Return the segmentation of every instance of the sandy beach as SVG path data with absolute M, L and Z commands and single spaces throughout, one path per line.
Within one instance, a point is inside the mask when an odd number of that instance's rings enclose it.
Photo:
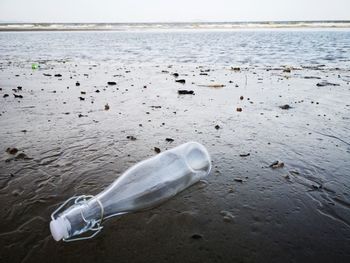
M 51 262 L 289 262 L 345 262 L 349 259 L 350 219 L 349 178 L 350 132 L 350 74 L 348 69 L 317 65 L 310 67 L 246 67 L 239 65 L 224 66 L 208 64 L 127 64 L 123 63 L 58 61 L 40 61 L 38 69 L 31 69 L 31 63 L 1 62 L 0 67 L 1 108 L 0 121 L 0 210 L 0 258 L 2 262 L 46 262 L 49 256 Z M 207 180 L 199 183 L 157 208 L 108 220 L 102 233 L 90 241 L 71 243 L 56 243 L 51 237 L 48 226 L 51 214 L 58 205 L 72 196 L 82 194 L 97 194 L 135 163 L 156 154 L 155 147 L 163 151 L 191 140 L 200 142 L 207 147 L 212 157 L 213 169 Z M 179 94 L 179 90 L 193 91 L 193 94 Z

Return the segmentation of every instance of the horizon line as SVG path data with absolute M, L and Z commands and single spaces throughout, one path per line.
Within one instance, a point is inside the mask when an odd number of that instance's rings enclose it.
M 309 23 L 316 22 L 321 22 L 350 23 L 350 20 L 336 19 L 334 20 L 329 19 L 325 20 L 251 20 L 229 21 L 150 21 L 144 22 L 140 21 L 126 22 L 85 22 L 45 22 L 23 21 L 18 22 L 10 21 L 0 21 L 0 24 L 168 24 L 175 23 L 182 24 L 189 23 L 221 23 L 296 23 L 305 22 Z

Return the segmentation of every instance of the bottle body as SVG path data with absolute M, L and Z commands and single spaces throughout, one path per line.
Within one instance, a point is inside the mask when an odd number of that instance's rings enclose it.
M 151 208 L 158 205 L 207 176 L 211 169 L 211 162 L 210 157 L 205 147 L 198 143 L 194 142 L 189 142 L 159 154 L 149 159 L 143 161 L 135 165 L 129 169 L 113 183 L 107 188 L 99 194 L 82 203 L 79 203 L 69 208 L 59 215 L 60 220 L 66 225 L 67 231 L 63 231 L 63 237 L 67 238 L 78 235 L 94 227 L 95 224 L 105 218 L 111 217 L 115 215 L 139 211 Z

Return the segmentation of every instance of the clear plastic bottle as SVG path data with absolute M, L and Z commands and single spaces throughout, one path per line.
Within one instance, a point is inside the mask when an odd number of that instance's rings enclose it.
M 56 241 L 62 240 L 69 241 L 87 239 L 96 235 L 102 228 L 101 224 L 103 220 L 118 215 L 148 209 L 160 204 L 208 175 L 211 169 L 211 162 L 209 154 L 204 146 L 195 142 L 188 142 L 172 149 L 161 153 L 149 159 L 143 161 L 135 165 L 129 169 L 107 188 L 96 196 L 85 196 L 73 197 L 68 200 L 51 215 L 50 229 L 53 237 Z M 93 231 L 92 235 L 83 237 L 73 238 L 88 231 Z M 73 205 L 61 212 L 64 207 L 69 204 L 72 200 L 75 200 Z

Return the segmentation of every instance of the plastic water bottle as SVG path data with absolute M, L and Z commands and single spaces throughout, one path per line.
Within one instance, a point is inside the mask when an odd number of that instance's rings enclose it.
M 57 241 L 62 239 L 65 241 L 71 241 L 87 239 L 94 237 L 103 227 L 101 226 L 102 220 L 115 216 L 147 209 L 151 208 L 167 200 L 183 190 L 197 182 L 209 174 L 211 169 L 211 162 L 209 154 L 204 146 L 195 142 L 188 142 L 172 149 L 161 153 L 149 159 L 143 161 L 135 165 L 129 169 L 107 188 L 96 196 L 84 196 L 73 197 L 69 199 L 56 210 L 51 216 L 50 228 L 53 238 Z M 92 235 L 76 237 L 88 231 L 90 231 Z M 71 206 L 64 210 L 71 202 Z

